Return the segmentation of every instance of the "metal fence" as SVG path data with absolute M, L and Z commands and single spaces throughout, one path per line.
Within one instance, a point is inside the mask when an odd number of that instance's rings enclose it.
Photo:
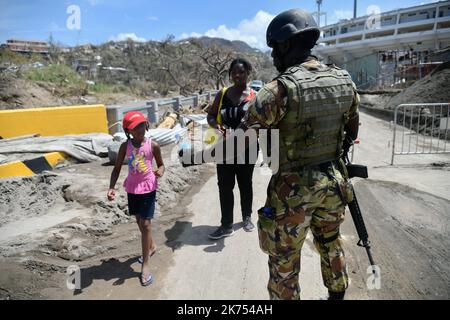
M 201 101 L 205 101 L 210 102 L 218 91 L 215 91 L 210 91 L 204 94 L 198 94 L 186 97 L 182 96 L 171 98 L 161 99 L 138 103 L 132 103 L 125 105 L 112 105 L 106 107 L 107 113 L 108 125 L 111 134 L 123 131 L 120 125 L 125 113 L 131 111 L 140 111 L 147 115 L 150 123 L 159 123 L 159 116 L 163 107 L 167 110 L 179 111 L 182 106 L 187 106 L 198 107 Z
M 393 165 L 395 155 L 431 154 L 450 153 L 450 142 L 446 141 L 450 138 L 449 130 L 450 124 L 450 103 L 425 103 L 421 104 L 401 104 L 396 107 L 394 113 L 394 123 L 391 166 Z

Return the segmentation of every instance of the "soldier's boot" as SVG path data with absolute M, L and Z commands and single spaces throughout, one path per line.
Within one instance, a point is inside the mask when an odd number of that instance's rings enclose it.
M 328 300 L 344 300 L 345 292 L 346 291 L 340 292 L 333 292 L 329 291 L 329 295 Z

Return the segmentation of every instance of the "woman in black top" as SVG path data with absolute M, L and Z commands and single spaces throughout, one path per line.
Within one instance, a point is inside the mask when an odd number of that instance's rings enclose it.
M 244 223 L 243 228 L 247 231 L 254 231 L 254 226 L 251 220 L 253 194 L 252 187 L 252 179 L 254 164 L 249 163 L 247 154 L 246 164 L 236 164 L 236 159 L 231 163 L 217 164 L 217 169 L 219 192 L 221 211 L 221 225 L 216 231 L 208 236 L 212 239 L 219 239 L 233 234 L 233 214 L 234 200 L 233 191 L 236 179 L 237 180 L 240 192 L 242 217 Z M 247 81 L 250 73 L 252 69 L 251 65 L 247 60 L 240 58 L 232 61 L 229 70 L 229 77 L 233 84 L 232 86 L 218 92 L 212 106 L 209 111 L 207 118 L 209 125 L 224 134 L 226 129 L 236 129 L 245 114 L 243 107 L 256 93 L 248 86 Z

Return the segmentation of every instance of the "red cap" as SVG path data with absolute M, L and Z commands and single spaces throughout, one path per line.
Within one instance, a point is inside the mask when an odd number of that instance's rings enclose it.
M 133 112 L 127 112 L 124 117 L 123 122 L 123 128 L 126 129 L 133 129 L 138 125 L 143 122 L 147 122 L 147 118 L 140 112 L 136 111 L 131 111 Z

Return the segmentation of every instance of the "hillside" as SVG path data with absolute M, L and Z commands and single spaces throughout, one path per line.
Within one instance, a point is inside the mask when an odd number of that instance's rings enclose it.
M 204 47 L 209 48 L 215 46 L 217 46 L 223 49 L 241 53 L 248 54 L 261 53 L 261 51 L 257 49 L 251 47 L 246 43 L 242 41 L 232 41 L 220 38 L 213 38 L 204 36 L 199 38 L 189 38 L 184 41 L 197 41 L 201 43 Z
M 131 40 L 119 42 L 108 42 L 97 46 L 87 45 L 70 48 L 61 48 L 52 44 L 49 58 L 36 56 L 24 57 L 4 49 L 0 49 L 0 69 L 1 73 L 0 96 L 0 108 L 22 108 L 68 104 L 103 103 L 108 104 L 178 95 L 189 95 L 196 92 L 220 88 L 228 82 L 228 66 L 235 57 L 246 57 L 253 65 L 254 71 L 250 78 L 270 81 L 276 74 L 270 56 L 255 49 L 242 42 L 208 37 L 184 39 L 176 42 L 170 35 L 165 41 L 134 42 Z

